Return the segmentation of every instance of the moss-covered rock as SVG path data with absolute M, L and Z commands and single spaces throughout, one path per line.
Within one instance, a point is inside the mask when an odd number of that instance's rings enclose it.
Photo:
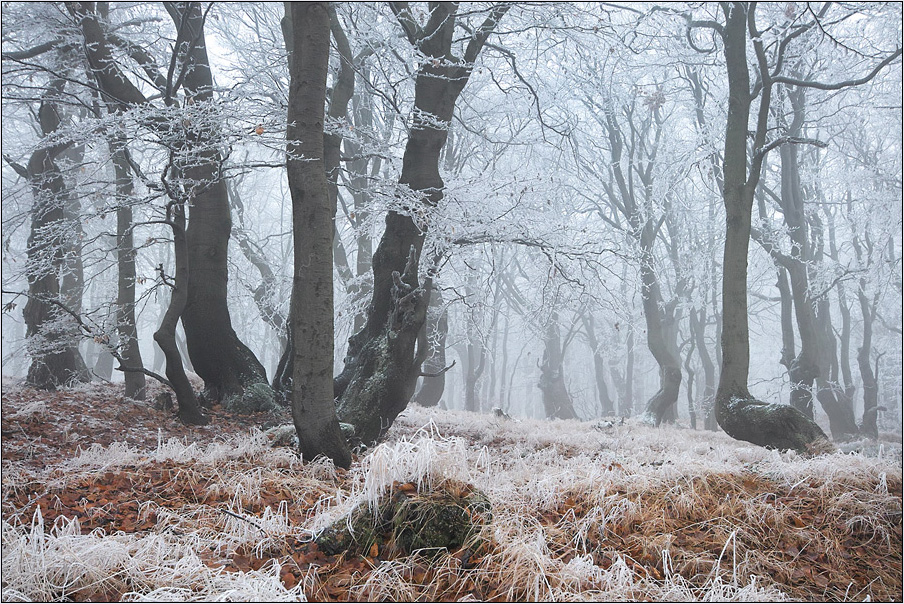
M 267 383 L 259 382 L 250 385 L 246 387 L 241 395 L 231 395 L 226 397 L 222 402 L 223 408 L 229 412 L 245 414 L 266 411 L 273 411 L 278 409 L 275 393 Z
M 418 492 L 413 483 L 395 484 L 374 510 L 365 505 L 354 511 L 349 519 L 344 517 L 322 533 L 317 542 L 321 550 L 332 556 L 344 551 L 354 554 L 374 556 L 374 545 L 377 552 L 398 555 L 406 555 L 419 550 L 432 550 L 437 553 L 445 549 L 451 551 L 473 542 L 480 530 L 492 520 L 491 505 L 486 495 L 471 485 L 451 480 L 442 483 L 429 492 Z

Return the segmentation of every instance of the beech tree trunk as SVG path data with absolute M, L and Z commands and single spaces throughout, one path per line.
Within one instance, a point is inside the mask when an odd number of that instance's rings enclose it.
M 203 415 L 196 395 L 187 377 L 176 341 L 176 327 L 187 300 L 187 285 L 189 274 L 188 253 L 185 229 L 185 214 L 181 202 L 173 201 L 167 205 L 167 219 L 172 230 L 174 242 L 173 246 L 175 259 L 175 274 L 170 301 L 159 328 L 154 334 L 154 338 L 164 355 L 166 362 L 166 376 L 176 394 L 179 418 L 186 424 L 201 425 L 208 423 L 208 419 Z
M 877 377 L 873 370 L 871 363 L 873 324 L 875 320 L 878 301 L 878 293 L 871 299 L 867 294 L 865 278 L 860 278 L 857 295 L 863 321 L 863 332 L 861 345 L 858 349 L 857 362 L 862 382 L 864 408 L 862 422 L 862 432 L 873 439 L 878 439 L 877 415 L 880 408 L 878 404 L 878 386 Z M 854 249 L 859 262 L 863 263 L 862 245 L 859 237 L 854 236 Z
M 647 329 L 647 338 L 648 346 L 659 367 L 660 387 L 647 403 L 644 416 L 658 427 L 670 412 L 674 415 L 682 378 L 677 340 L 677 319 L 673 303 L 666 306 L 662 298 L 658 280 L 652 267 L 652 243 L 643 247 L 641 266 L 642 300 Z M 653 224 L 646 223 L 644 230 L 652 230 Z
M 615 414 L 615 406 L 613 401 L 610 396 L 608 388 L 605 380 L 606 366 L 605 360 L 602 353 L 601 347 L 596 335 L 595 328 L 595 321 L 593 316 L 589 311 L 581 316 L 586 336 L 593 355 L 594 367 L 594 372 L 596 383 L 599 402 L 602 415 L 610 416 Z
M 714 403 L 716 389 L 715 366 L 706 344 L 706 330 L 707 314 L 706 307 L 704 306 L 699 310 L 691 308 L 689 319 L 691 337 L 695 339 L 697 352 L 703 368 L 704 385 L 701 392 L 698 388 L 698 394 L 701 401 L 701 408 L 704 414 L 704 427 L 708 430 L 717 430 L 715 418 Z
M 426 317 L 430 294 L 429 277 L 423 285 L 418 278 L 418 266 L 428 224 L 416 224 L 412 215 L 391 211 L 387 213 L 385 231 L 373 257 L 374 286 L 365 326 L 350 339 L 343 372 L 336 378 L 334 387 L 340 418 L 355 427 L 356 435 L 366 442 L 373 442 L 385 432 L 412 397 L 427 350 L 415 351 L 419 333 Z M 451 3 L 433 3 L 428 23 L 421 26 L 405 4 L 390 4 L 409 41 L 423 56 L 415 80 L 415 98 L 411 129 L 403 158 L 400 184 L 416 198 L 415 207 L 422 206 L 424 215 L 442 199 L 444 183 L 439 173 L 440 156 L 453 115 L 456 100 L 469 79 L 473 64 L 488 37 L 510 5 L 496 5 L 483 24 L 471 37 L 463 59 L 456 58 L 451 51 L 456 21 L 457 4 Z
M 544 352 L 542 362 L 540 366 L 541 374 L 538 386 L 542 393 L 542 401 L 547 419 L 577 419 L 572 400 L 567 388 L 564 377 L 564 356 L 557 313 L 554 312 L 550 318 L 544 334 Z
M 441 291 L 437 288 L 433 289 L 428 310 L 428 315 L 423 328 L 423 336 L 429 349 L 429 353 L 423 364 L 423 381 L 413 400 L 424 407 L 435 407 L 441 400 L 445 386 L 446 354 L 446 339 L 448 331 L 448 311 L 443 301 Z
M 324 105 L 329 57 L 330 29 L 329 7 L 327 3 L 292 3 L 286 3 L 286 15 L 291 25 L 292 49 L 289 57 L 290 73 L 287 137 L 287 172 L 293 207 L 294 261 L 292 328 L 294 342 L 301 344 L 294 347 L 292 402 L 292 414 L 303 458 L 310 460 L 319 455 L 328 455 L 337 466 L 348 468 L 351 463 L 351 454 L 340 430 L 332 395 L 334 334 L 333 317 L 333 230 L 334 208 L 330 198 L 324 162 Z
M 726 21 L 722 36 L 729 83 L 729 101 L 725 135 L 723 199 L 726 211 L 726 235 L 723 261 L 722 316 L 722 369 L 716 396 L 716 417 L 719 424 L 730 436 L 759 445 L 805 452 L 816 442 L 826 438 L 819 427 L 794 407 L 761 402 L 752 397 L 748 389 L 749 355 L 749 333 L 747 309 L 747 263 L 754 193 L 759 179 L 762 159 L 753 162 L 748 180 L 747 135 L 751 104 L 750 81 L 747 59 L 748 10 L 755 10 L 742 2 L 723 5 Z M 766 85 L 760 93 L 761 123 L 770 102 L 771 85 Z M 764 124 L 758 129 L 755 150 L 763 146 L 766 133 Z
M 26 384 L 48 390 L 90 380 L 90 374 L 78 349 L 79 332 L 74 320 L 60 305 L 78 314 L 82 297 L 69 295 L 67 288 L 74 277 L 68 274 L 73 267 L 72 254 L 81 254 L 72 239 L 76 234 L 68 207 L 75 203 L 56 160 L 71 146 L 66 141 L 42 147 L 33 152 L 26 168 L 7 159 L 17 173 L 28 181 L 32 191 L 31 230 L 28 238 L 26 274 L 29 287 L 28 299 L 23 311 L 31 363 L 27 373 Z M 64 80 L 53 79 L 43 94 L 37 117 L 42 135 L 48 137 L 56 132 L 62 121 L 57 102 L 65 87 Z
M 186 234 L 190 267 L 186 305 L 181 318 L 194 371 L 204 380 L 208 400 L 221 400 L 229 395 L 241 393 L 246 385 L 267 381 L 264 367 L 247 346 L 240 341 L 233 328 L 227 302 L 228 264 L 228 247 L 232 224 L 226 181 L 220 175 L 223 159 L 217 144 L 218 132 L 206 123 L 203 128 L 188 127 L 187 137 L 195 151 L 190 162 L 182 168 L 190 198 L 190 212 Z M 200 2 L 165 4 L 179 32 L 175 50 L 181 54 L 185 70 L 183 85 L 188 102 L 195 104 L 208 103 L 213 100 L 213 84 L 204 33 L 204 14 Z
M 332 255 L 341 278 L 347 285 L 347 291 L 351 294 L 354 287 L 353 283 L 354 277 L 351 273 L 344 247 L 341 242 L 335 222 L 339 192 L 338 187 L 343 136 L 332 129 L 330 133 L 324 132 L 323 139 L 323 163 L 326 175 L 333 229 L 333 246 Z M 340 64 L 329 99 L 328 117 L 333 121 L 348 121 L 348 104 L 354 93 L 355 72 L 349 43 L 333 7 L 328 7 L 330 20 L 329 30 L 339 52 Z M 290 336 L 283 344 L 283 351 L 274 377 L 273 386 L 280 400 L 286 401 L 291 398 L 295 353 L 294 344 L 295 340 Z M 294 34 L 290 20 L 283 19 L 282 28 L 287 50 L 291 53 L 294 48 Z M 291 330 L 291 318 L 287 323 L 287 332 Z
M 118 201 L 117 208 L 117 261 L 118 269 L 117 292 L 117 327 L 120 339 L 119 348 L 123 366 L 130 368 L 143 368 L 143 362 L 137 337 L 135 310 L 136 252 L 133 239 L 132 198 L 134 187 L 123 141 L 112 141 L 111 148 Z M 146 381 L 145 374 L 139 371 L 124 371 L 125 396 L 137 400 L 144 400 L 146 395 Z
M 828 300 L 826 296 L 814 300 L 809 285 L 816 260 L 822 256 L 822 227 L 817 215 L 805 211 L 805 193 L 800 177 L 799 145 L 787 144 L 780 148 L 781 170 L 781 191 L 777 197 L 791 241 L 790 253 L 785 255 L 762 233 L 757 237 L 777 263 L 787 271 L 800 342 L 799 353 L 789 360 L 789 355 L 793 355 L 793 334 L 788 325 L 788 290 L 780 274 L 779 287 L 782 298 L 783 340 L 783 362 L 787 363 L 789 377 L 791 384 L 791 405 L 812 420 L 814 416 L 813 405 L 814 395 L 828 416 L 832 435 L 837 439 L 848 437 L 858 432 L 852 409 L 843 401 L 843 389 L 838 386 L 836 344 L 830 318 Z M 792 121 L 787 125 L 788 135 L 799 138 L 802 134 L 805 112 L 805 89 L 784 89 L 791 108 Z M 765 216 L 764 203 L 760 197 L 760 213 Z
M 682 378 L 680 357 L 677 345 L 677 300 L 683 295 L 684 281 L 681 277 L 674 240 L 672 241 L 675 269 L 678 274 L 673 300 L 667 304 L 664 300 L 655 266 L 654 249 L 656 234 L 662 223 L 669 220 L 669 200 L 661 200 L 666 215 L 660 221 L 654 213 L 654 179 L 653 170 L 661 137 L 661 119 L 658 108 L 650 108 L 650 117 L 639 124 L 634 123 L 633 113 L 628 116 L 631 136 L 623 135 L 612 106 L 606 106 L 605 125 L 609 140 L 612 173 L 615 183 L 607 186 L 607 192 L 613 205 L 624 217 L 630 228 L 626 230 L 638 247 L 640 256 L 641 292 L 648 346 L 659 367 L 660 387 L 647 403 L 643 416 L 645 421 L 658 426 L 663 420 L 672 421 L 677 417 L 677 401 Z M 631 162 L 627 175 L 621 166 L 625 148 Z M 635 175 L 641 186 L 634 188 Z M 614 201 L 616 190 L 621 203 Z
M 188 259 L 187 296 L 182 321 L 194 370 L 204 379 L 209 400 L 222 399 L 227 395 L 241 393 L 244 386 L 267 381 L 264 368 L 249 349 L 239 340 L 232 326 L 226 299 L 228 275 L 227 256 L 231 225 L 231 218 L 226 185 L 220 174 L 223 160 L 218 129 L 207 116 L 199 115 L 195 124 L 190 118 L 177 123 L 159 118 L 148 121 L 163 137 L 172 137 L 174 129 L 184 128 L 179 155 L 186 159 L 176 166 L 191 207 L 186 236 Z M 199 2 L 166 2 L 164 6 L 174 21 L 178 34 L 174 49 L 173 66 L 179 65 L 181 73 L 171 73 L 169 78 L 155 73 L 154 84 L 163 88 L 164 104 L 173 106 L 177 101 L 176 81 L 181 82 L 186 105 L 209 104 L 213 99 L 213 86 L 204 34 L 205 15 Z M 149 100 L 119 69 L 93 4 L 72 2 L 66 5 L 85 38 L 84 51 L 110 111 L 121 111 L 149 104 Z M 148 74 L 156 69 L 156 65 L 143 64 Z

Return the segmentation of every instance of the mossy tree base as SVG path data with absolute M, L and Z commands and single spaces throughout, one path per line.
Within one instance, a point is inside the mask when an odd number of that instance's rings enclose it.
M 762 446 L 782 450 L 793 450 L 806 454 L 816 454 L 830 451 L 834 448 L 820 427 L 798 410 L 788 405 L 771 404 L 751 398 L 733 397 L 719 397 L 716 401 L 716 415 L 718 423 L 728 435 L 734 438 Z
M 492 518 L 490 502 L 485 494 L 470 485 L 455 481 L 447 481 L 428 492 L 419 492 L 412 483 L 394 485 L 393 490 L 382 499 L 374 510 L 365 505 L 353 512 L 350 520 L 344 517 L 324 532 L 316 541 L 321 550 L 330 555 L 346 552 L 359 555 L 374 555 L 374 548 L 381 554 L 394 555 L 408 555 L 421 549 L 438 553 L 444 549 L 450 551 L 472 543 L 479 532 Z

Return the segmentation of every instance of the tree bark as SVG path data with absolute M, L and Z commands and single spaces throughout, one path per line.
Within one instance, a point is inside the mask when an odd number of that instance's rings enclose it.
M 699 312 L 695 308 L 691 309 L 689 317 L 691 337 L 695 339 L 697 352 L 703 368 L 704 378 L 704 385 L 700 396 L 701 402 L 700 406 L 704 414 L 704 426 L 708 431 L 717 429 L 715 419 L 714 402 L 716 389 L 715 366 L 706 344 L 706 328 L 707 314 L 706 309 L 704 305 Z
M 552 419 L 577 419 L 572 400 L 567 388 L 564 377 L 564 357 L 557 313 L 553 312 L 547 324 L 544 336 L 544 351 L 542 363 L 540 364 L 541 374 L 538 386 L 542 393 L 542 400 L 546 417 Z
M 428 284 L 419 282 L 418 267 L 428 223 L 416 223 L 412 215 L 391 211 L 387 214 L 385 231 L 373 257 L 374 286 L 365 326 L 350 339 L 343 372 L 336 378 L 334 391 L 337 398 L 340 418 L 355 426 L 356 435 L 366 442 L 372 442 L 381 436 L 411 399 L 427 350 L 415 351 L 419 332 L 426 317 L 430 294 Z M 404 154 L 399 184 L 414 196 L 414 216 L 424 215 L 442 199 L 444 183 L 439 172 L 439 160 L 458 97 L 468 80 L 475 60 L 487 38 L 509 7 L 505 5 L 495 6 L 486 20 L 471 37 L 463 59 L 453 56 L 451 49 L 456 21 L 457 4 L 451 3 L 432 4 L 428 22 L 421 27 L 404 3 L 392 3 L 392 7 L 410 42 L 423 56 L 415 80 L 415 97 L 412 125 Z
M 120 339 L 119 347 L 123 365 L 130 368 L 144 367 L 138 342 L 135 312 L 136 276 L 135 258 L 136 254 L 133 238 L 132 198 L 134 189 L 124 141 L 116 140 L 110 144 L 114 169 L 117 198 L 117 260 L 118 270 L 117 293 L 117 327 Z M 125 371 L 124 375 L 125 387 L 125 396 L 137 400 L 144 400 L 146 396 L 146 381 L 144 373 L 137 371 Z
M 689 349 L 684 360 L 684 369 L 687 376 L 686 391 L 690 424 L 692 429 L 697 430 L 697 407 L 694 400 L 693 389 L 695 382 L 695 372 L 692 365 L 692 359 L 696 343 L 692 334 L 689 340 Z
M 799 352 L 787 364 L 791 387 L 791 405 L 812 419 L 814 394 L 828 416 L 832 435 L 837 439 L 845 438 L 858 432 L 852 409 L 843 400 L 843 389 L 838 386 L 836 344 L 830 318 L 827 296 L 814 299 L 809 286 L 815 262 L 823 256 L 822 226 L 817 214 L 805 212 L 805 191 L 801 184 L 798 145 L 786 144 L 780 148 L 781 170 L 781 190 L 778 199 L 791 242 L 790 254 L 784 254 L 763 234 L 758 235 L 759 240 L 779 265 L 787 271 L 800 342 Z M 785 90 L 791 109 L 792 120 L 787 126 L 788 136 L 801 137 L 805 114 L 805 89 Z M 788 353 L 793 355 L 793 333 L 787 329 L 787 293 L 784 284 L 780 278 L 779 289 L 782 294 L 783 340 L 783 361 Z M 764 201 L 759 193 L 761 219 L 765 218 Z
M 199 126 L 186 119 L 177 124 L 160 117 L 152 117 L 147 122 L 164 136 L 171 137 L 178 128 L 184 128 L 181 156 L 191 156 L 178 165 L 191 208 L 190 220 L 186 231 L 189 274 L 187 278 L 187 298 L 182 318 L 193 368 L 204 380 L 210 401 L 241 392 L 244 386 L 267 381 L 264 368 L 249 349 L 239 340 L 232 327 L 226 298 L 228 276 L 227 255 L 231 226 L 231 219 L 226 185 L 220 173 L 223 161 L 218 130 L 205 119 Z M 164 6 L 174 20 L 178 33 L 172 66 L 181 65 L 181 74 L 171 73 L 169 79 L 158 76 L 165 83 L 164 104 L 176 104 L 177 83 L 181 82 L 187 105 L 209 103 L 213 101 L 213 84 L 204 36 L 204 14 L 199 2 L 180 3 L 166 2 Z M 148 99 L 119 69 L 103 28 L 92 3 L 69 2 L 65 5 L 77 22 L 85 39 L 84 50 L 104 99 L 111 111 L 122 111 L 149 104 Z
M 871 363 L 873 324 L 875 320 L 878 300 L 878 294 L 871 301 L 866 292 L 866 278 L 860 278 L 857 295 L 863 321 L 863 332 L 861 345 L 858 349 L 857 362 L 860 371 L 862 383 L 864 408 L 861 427 L 863 432 L 872 439 L 878 439 L 877 415 L 880 409 L 878 405 L 878 384 Z M 859 262 L 863 264 L 863 253 L 859 237 L 854 236 L 854 250 Z
M 643 415 L 644 421 L 659 426 L 664 419 L 673 420 L 676 416 L 676 407 L 682 377 L 680 358 L 677 345 L 677 300 L 683 293 L 683 281 L 678 273 L 673 300 L 666 304 L 655 267 L 654 249 L 656 234 L 661 224 L 654 214 L 653 203 L 654 168 L 662 131 L 659 110 L 654 108 L 640 126 L 634 123 L 634 108 L 626 112 L 631 131 L 630 139 L 623 135 L 616 119 L 614 107 L 606 107 L 604 124 L 609 138 L 611 168 L 615 183 L 607 187 L 610 200 L 624 217 L 629 226 L 628 232 L 638 246 L 640 257 L 641 292 L 648 346 L 659 367 L 660 386 L 657 392 L 648 401 Z M 630 172 L 626 175 L 621 167 L 623 152 L 626 146 L 631 161 Z M 664 222 L 669 220 L 668 200 L 663 200 L 665 215 L 660 219 Z M 642 194 L 637 193 L 632 180 L 636 174 Z M 673 250 L 676 273 L 681 270 L 677 262 L 677 250 Z M 615 202 L 616 190 L 622 203 Z M 641 144 L 637 139 L 651 139 Z M 650 147 L 648 151 L 641 149 L 641 145 Z
M 446 339 L 448 331 L 448 311 L 443 301 L 441 291 L 435 287 L 431 297 L 426 320 L 423 329 L 423 336 L 429 349 L 428 355 L 423 364 L 423 373 L 428 374 L 424 376 L 421 386 L 413 399 L 421 406 L 430 407 L 436 406 L 442 398 L 445 386 L 446 354 Z
M 217 144 L 218 132 L 208 126 L 197 129 L 188 126 L 188 138 L 195 151 L 190 162 L 182 170 L 190 195 L 190 214 L 186 234 L 190 267 L 187 302 L 181 318 L 193 367 L 204 381 L 208 400 L 223 400 L 227 395 L 241 394 L 245 386 L 267 381 L 265 369 L 250 349 L 240 341 L 233 328 L 227 302 L 228 264 L 228 245 L 232 228 L 232 222 L 226 182 L 220 174 L 223 158 Z M 194 104 L 213 102 L 213 84 L 204 31 L 205 16 L 200 2 L 184 3 L 165 3 L 179 32 L 176 42 L 176 52 L 182 53 L 185 74 L 183 86 L 186 93 L 186 102 Z
M 323 135 L 323 163 L 327 180 L 327 186 L 333 226 L 333 236 L 331 256 L 335 261 L 343 281 L 351 285 L 352 277 L 335 222 L 339 192 L 338 183 L 343 135 L 335 131 L 336 121 L 348 122 L 348 105 L 354 93 L 355 74 L 350 46 L 333 7 L 329 6 L 329 30 L 339 52 L 339 67 L 329 99 L 329 106 L 327 115 L 334 124 Z M 296 352 L 294 348 L 294 338 L 289 337 L 284 344 L 273 385 L 282 399 L 290 397 Z M 294 26 L 288 18 L 283 25 L 284 36 L 294 36 Z M 295 40 L 286 40 L 287 49 L 294 49 Z
M 77 243 L 70 240 L 75 235 L 67 207 L 74 203 L 56 159 L 70 147 L 69 142 L 46 143 L 33 152 L 26 167 L 9 162 L 19 175 L 29 182 L 32 192 L 31 229 L 27 243 L 26 275 L 29 286 L 28 300 L 23 310 L 31 359 L 25 383 L 38 388 L 48 390 L 90 380 L 90 375 L 78 348 L 78 329 L 69 315 L 61 310 L 54 302 L 68 306 L 74 302 L 79 306 L 69 309 L 78 314 L 81 300 L 70 300 L 64 282 L 71 267 L 71 255 L 78 252 Z M 57 131 L 63 121 L 56 101 L 66 85 L 63 80 L 56 79 L 51 81 L 43 94 L 37 117 L 42 135 L 47 138 Z
M 729 85 L 728 111 L 725 132 L 725 149 L 723 159 L 723 200 L 726 212 L 726 236 L 723 260 L 722 317 L 722 369 L 716 396 L 716 417 L 719 424 L 730 436 L 759 445 L 805 452 L 825 436 L 817 425 L 795 408 L 776 404 L 767 404 L 752 397 L 748 389 L 749 357 L 749 333 L 747 309 L 747 272 L 753 198 L 760 174 L 762 158 L 754 158 L 748 179 L 747 138 L 751 104 L 750 81 L 747 59 L 747 39 L 748 17 L 752 26 L 754 6 L 736 2 L 722 5 L 726 20 L 722 34 L 724 52 Z M 756 153 L 764 146 L 772 83 L 767 81 L 760 92 L 760 109 L 754 147 Z
M 351 463 L 351 454 L 340 430 L 332 395 L 334 334 L 333 317 L 333 232 L 334 208 L 330 198 L 324 162 L 324 108 L 330 44 L 329 7 L 327 3 L 294 3 L 286 3 L 286 13 L 291 25 L 293 44 L 289 59 L 290 69 L 287 139 L 287 170 L 293 209 L 294 263 L 292 329 L 295 345 L 292 399 L 292 414 L 303 458 L 310 460 L 319 455 L 327 455 L 338 466 L 348 468 Z
M 593 316 L 589 311 L 582 314 L 582 320 L 589 345 L 593 356 L 595 377 L 599 402 L 602 415 L 607 416 L 611 416 L 615 414 L 615 405 L 609 394 L 609 391 L 605 380 L 606 366 L 601 347 L 595 332 L 595 321 Z
M 159 327 L 153 336 L 164 355 L 166 362 L 166 377 L 170 382 L 177 398 L 178 416 L 184 423 L 192 425 L 204 425 L 209 421 L 202 413 L 198 400 L 185 372 L 180 352 L 176 343 L 176 327 L 187 300 L 187 285 L 189 274 L 188 254 L 185 230 L 185 214 L 181 202 L 171 201 L 167 208 L 167 218 L 173 233 L 175 264 L 175 278 L 169 304 Z

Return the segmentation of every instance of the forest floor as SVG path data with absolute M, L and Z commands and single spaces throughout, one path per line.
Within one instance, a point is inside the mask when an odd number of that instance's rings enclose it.
M 235 416 L 213 408 L 209 426 L 190 429 L 167 412 L 123 397 L 121 387 L 92 385 L 48 394 L 5 382 L 2 397 L 2 601 L 310 600 L 483 601 L 661 600 L 682 601 L 902 601 L 902 469 L 900 436 L 870 446 L 871 454 L 839 452 L 812 458 L 750 446 L 719 434 L 672 427 L 654 429 L 630 421 L 536 421 L 409 407 L 379 446 L 356 457 L 350 471 L 337 470 L 327 461 L 304 462 L 267 427 L 288 421 L 288 416 Z M 311 538 L 359 505 L 375 501 L 390 489 L 432 490 L 454 481 L 482 490 L 492 505 L 492 518 L 473 544 L 450 551 L 401 554 L 375 546 L 363 554 L 326 555 Z

